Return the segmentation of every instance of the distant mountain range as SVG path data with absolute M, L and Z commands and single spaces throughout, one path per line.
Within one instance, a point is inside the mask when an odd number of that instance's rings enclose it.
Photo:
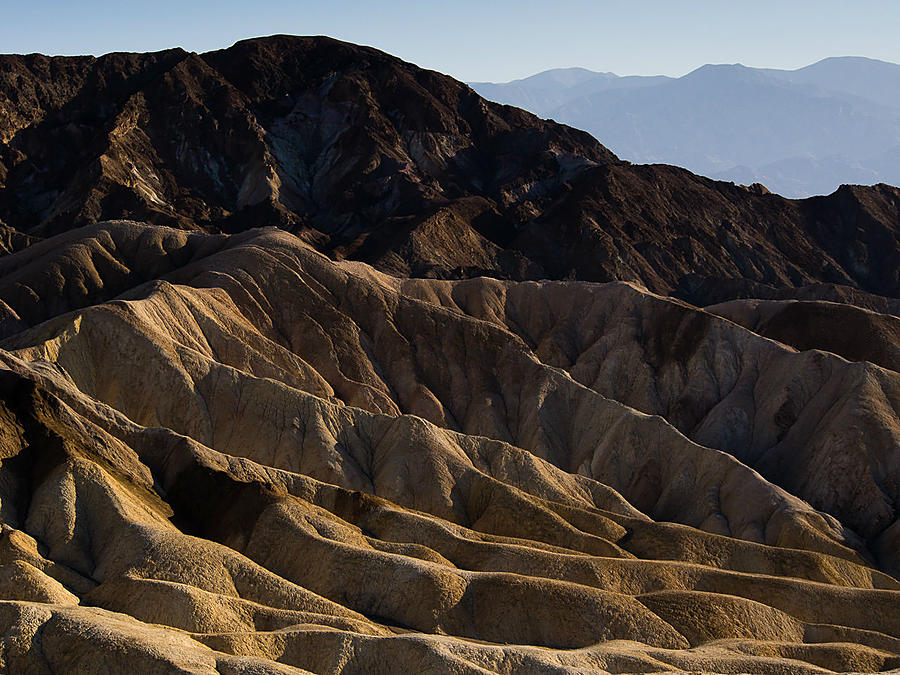
M 798 197 L 830 193 L 842 183 L 869 184 L 879 183 L 900 184 L 900 65 L 861 57 L 835 57 L 796 70 L 758 69 L 737 65 L 706 65 L 680 78 L 631 76 L 625 77 L 578 68 L 551 70 L 505 84 L 469 83 L 481 96 L 519 107 L 590 132 L 620 157 L 636 162 L 676 164 L 711 177 L 746 184 L 758 182 L 785 196 Z

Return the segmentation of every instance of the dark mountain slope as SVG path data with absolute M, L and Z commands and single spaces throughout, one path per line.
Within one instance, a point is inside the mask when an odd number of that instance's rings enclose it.
M 179 52 L 149 55 L 115 55 L 72 62 L 68 87 L 76 92 L 64 106 L 44 104 L 40 95 L 14 106 L 15 114 L 33 123 L 11 131 L 3 162 L 7 173 L 3 194 L 6 220 L 21 229 L 51 232 L 103 217 L 130 215 L 185 227 L 242 228 L 260 221 L 297 226 L 305 223 L 323 232 L 348 234 L 370 229 L 387 219 L 415 214 L 430 205 L 473 194 L 486 194 L 513 219 L 519 197 L 509 193 L 530 182 L 560 183 L 557 156 L 571 156 L 575 165 L 615 160 L 612 155 L 586 134 L 541 121 L 522 111 L 486 104 L 465 86 L 445 76 L 416 68 L 382 53 L 329 40 L 279 37 L 240 43 L 229 50 L 201 56 Z M 4 86 L 6 97 L 15 100 L 23 79 L 34 89 L 59 87 L 51 71 L 21 68 Z M 20 66 L 20 57 L 5 57 L 5 68 Z M 131 66 L 141 70 L 141 77 L 128 77 Z
M 671 292 L 702 305 L 705 299 L 704 280 L 732 281 L 735 295 L 751 284 L 760 283 L 779 288 L 793 288 L 816 282 L 843 284 L 886 295 L 897 295 L 900 264 L 900 189 L 888 186 L 862 187 L 848 186 L 827 197 L 797 201 L 700 177 L 680 168 L 663 165 L 609 165 L 591 170 L 570 193 L 522 230 L 513 247 L 531 251 L 553 277 L 570 277 L 593 280 L 638 279 L 657 292 Z
M 515 109 L 486 102 L 465 85 L 374 50 L 327 39 L 278 36 L 241 42 L 229 49 L 203 55 L 174 50 L 151 55 L 116 54 L 98 58 L 3 57 L 0 61 L 0 101 L 7 112 L 0 193 L 0 219 L 18 232 L 40 237 L 100 219 L 128 217 L 190 229 L 233 231 L 273 224 L 293 231 L 331 255 L 365 260 L 394 273 L 441 277 L 487 275 L 518 279 L 571 277 L 588 280 L 637 279 L 653 290 L 700 302 L 708 299 L 704 286 L 734 287 L 736 298 L 749 283 L 783 289 L 829 282 L 888 296 L 898 295 L 900 197 L 894 187 L 844 188 L 829 197 L 797 201 L 707 180 L 668 166 L 637 167 L 621 161 L 588 135 Z

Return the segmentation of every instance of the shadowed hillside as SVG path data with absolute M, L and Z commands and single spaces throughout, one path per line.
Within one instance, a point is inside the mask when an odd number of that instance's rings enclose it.
M 894 187 L 844 188 L 829 197 L 794 201 L 705 179 L 669 166 L 639 167 L 620 161 L 587 134 L 481 99 L 465 85 L 376 51 L 323 38 L 279 37 L 244 41 L 227 50 L 200 55 L 175 50 L 153 54 L 114 54 L 98 58 L 10 56 L 0 58 L 0 109 L 4 110 L 0 162 L 0 220 L 20 234 L 6 238 L 14 251 L 29 237 L 42 237 L 100 220 L 123 217 L 188 229 L 232 232 L 264 224 L 288 229 L 331 255 L 362 260 L 394 274 L 444 278 L 482 274 L 511 279 L 573 278 L 591 281 L 638 280 L 654 292 L 675 293 L 698 304 L 710 300 L 697 294 L 701 281 L 756 283 L 783 289 L 821 283 L 845 285 L 888 296 L 900 293 L 897 229 L 900 195 Z

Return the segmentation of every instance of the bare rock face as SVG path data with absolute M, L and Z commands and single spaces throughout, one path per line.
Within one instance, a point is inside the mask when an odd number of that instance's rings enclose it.
M 718 316 L 627 284 L 406 279 L 386 275 L 360 262 L 333 262 L 291 234 L 275 229 L 209 235 L 114 221 L 61 234 L 3 259 L 0 298 L 20 320 L 0 348 L 1 662 L 8 671 L 123 672 L 136 668 L 166 672 L 392 672 L 428 668 L 451 672 L 602 671 L 810 672 L 878 670 L 900 666 L 900 630 L 896 500 L 897 373 L 823 352 L 798 352 Z
M 0 672 L 159 673 L 636 672 L 791 673 L 874 672 L 900 668 L 900 192 L 888 186 L 842 188 L 831 196 L 797 201 L 702 178 L 677 168 L 623 164 L 587 134 L 482 99 L 458 82 L 373 50 L 326 39 L 279 36 L 201 55 L 178 51 L 77 58 L 0 56 L 0 658 Z
M 228 49 L 200 55 L 177 50 L 148 54 L 113 54 L 101 57 L 0 56 L 0 220 L 15 231 L 1 238 L 42 237 L 106 219 L 129 218 L 187 229 L 229 233 L 267 224 L 290 230 L 331 255 L 365 261 L 393 274 L 445 278 L 488 276 L 514 279 L 573 278 L 591 281 L 638 280 L 651 290 L 706 304 L 755 295 L 751 288 L 792 289 L 815 284 L 835 284 L 881 295 L 900 295 L 898 240 L 900 196 L 896 188 L 845 186 L 829 196 L 798 201 L 703 178 L 676 167 L 631 165 L 621 161 L 587 134 L 481 98 L 464 84 L 373 50 L 328 39 L 277 36 L 240 42 Z

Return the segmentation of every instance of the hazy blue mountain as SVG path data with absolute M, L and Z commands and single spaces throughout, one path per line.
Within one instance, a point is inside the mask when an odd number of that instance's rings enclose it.
M 696 172 L 740 183 L 761 182 L 777 193 L 798 197 L 831 192 L 843 183 L 900 183 L 900 65 L 856 57 L 829 58 L 795 71 L 750 68 L 740 65 L 706 65 L 680 78 L 650 77 L 624 77 L 578 69 L 557 70 L 501 85 L 472 84 L 480 94 L 589 131 L 622 158 L 641 163 L 661 162 L 681 165 Z
M 881 172 L 867 163 L 853 160 L 840 156 L 833 156 L 820 159 L 798 157 L 781 160 L 755 169 L 744 166 L 731 167 L 728 171 L 709 174 L 714 178 L 746 185 L 761 183 L 768 186 L 777 186 L 777 191 L 785 195 L 824 194 L 833 192 L 836 186 L 842 184 L 860 184 L 869 185 L 881 182 L 885 182 L 896 185 L 900 182 L 900 172 L 895 168 L 889 171 Z
M 900 108 L 900 65 L 862 57 L 831 57 L 795 71 L 775 70 L 766 70 L 771 74 L 792 83 L 814 85 L 830 91 L 843 93 L 871 100 L 890 107 Z
M 665 76 L 628 76 L 622 77 L 610 72 L 596 72 L 581 68 L 551 69 L 526 78 L 505 83 L 476 82 L 470 84 L 479 94 L 489 99 L 527 109 L 545 117 L 567 102 L 584 97 L 598 91 L 633 88 L 649 86 L 673 79 Z

